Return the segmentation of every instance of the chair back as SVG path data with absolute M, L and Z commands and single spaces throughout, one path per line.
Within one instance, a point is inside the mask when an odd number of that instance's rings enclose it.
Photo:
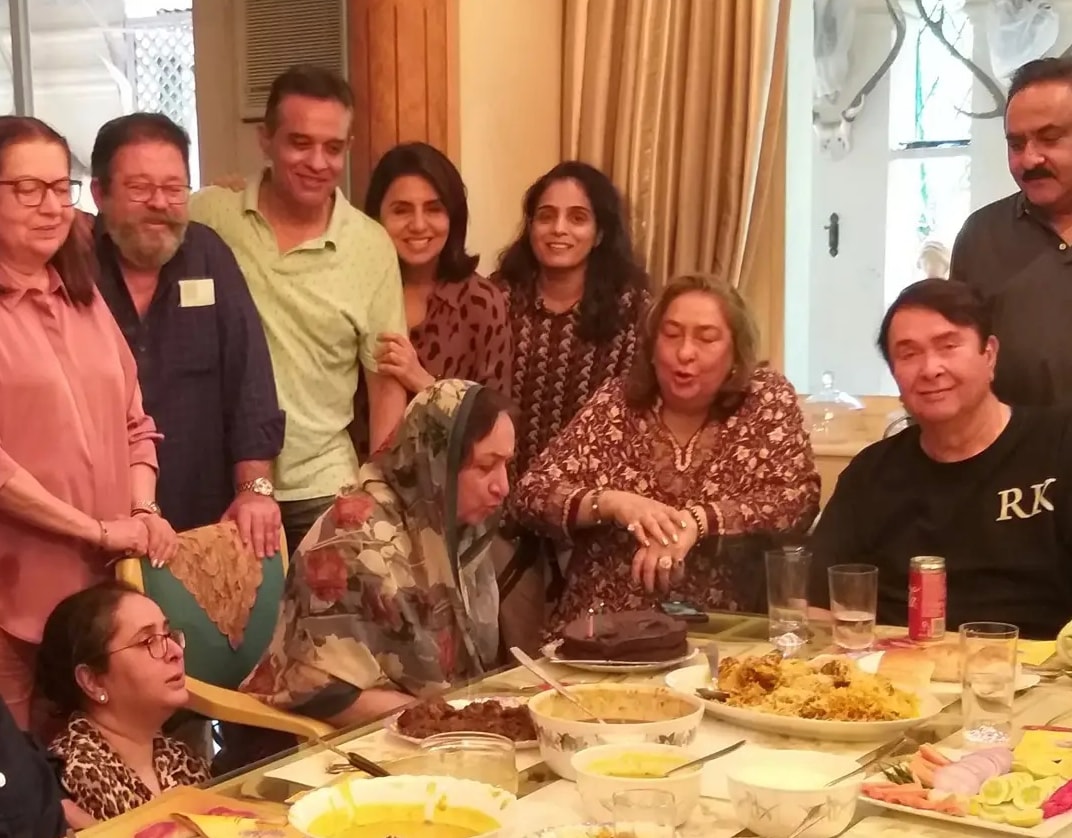
M 212 685 L 235 690 L 257 664 L 267 647 L 274 631 L 284 590 L 287 568 L 285 544 L 281 542 L 280 552 L 262 562 L 262 579 L 241 640 L 235 648 L 181 581 L 172 574 L 168 567 L 154 568 L 147 558 L 122 560 L 117 567 L 118 576 L 136 587 L 159 605 L 173 628 L 181 629 L 186 636 L 185 665 L 187 675 Z

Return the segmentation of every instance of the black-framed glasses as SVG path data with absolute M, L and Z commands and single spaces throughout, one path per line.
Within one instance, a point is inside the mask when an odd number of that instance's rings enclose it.
M 48 192 L 53 192 L 62 207 L 69 207 L 76 204 L 81 194 L 82 181 L 66 178 L 49 182 L 36 178 L 20 178 L 8 180 L 0 180 L 0 185 L 10 186 L 16 198 L 20 204 L 26 207 L 35 208 L 41 206 Z
M 141 181 L 123 184 L 130 200 L 140 203 L 147 203 L 152 200 L 158 191 L 162 193 L 166 202 L 172 205 L 180 205 L 187 202 L 192 189 L 189 184 L 157 184 Z
M 181 649 L 185 650 L 185 633 L 180 629 L 172 629 L 167 632 L 150 635 L 135 642 L 113 650 L 109 650 L 107 654 L 111 655 L 131 648 L 144 647 L 148 650 L 150 656 L 155 659 L 164 659 L 168 651 L 168 642 L 172 641 Z

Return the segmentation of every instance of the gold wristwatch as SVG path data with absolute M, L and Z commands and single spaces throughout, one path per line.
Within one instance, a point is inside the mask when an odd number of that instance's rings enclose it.
M 274 485 L 268 478 L 260 477 L 253 480 L 244 482 L 237 486 L 237 493 L 249 492 L 266 497 L 274 497 Z
M 138 514 L 144 514 L 161 516 L 162 512 L 160 506 L 154 501 L 149 501 L 145 502 L 139 502 L 134 504 L 131 509 L 131 515 L 132 517 Z

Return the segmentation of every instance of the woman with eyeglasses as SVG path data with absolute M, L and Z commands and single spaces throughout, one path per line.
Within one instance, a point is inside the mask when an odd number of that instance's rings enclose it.
M 37 684 L 42 695 L 66 721 L 66 729 L 51 743 L 51 750 L 65 762 L 61 781 L 68 796 L 67 817 L 72 826 L 83 828 L 94 821 L 110 819 L 145 803 L 171 787 L 200 784 L 210 778 L 208 765 L 185 744 L 161 734 L 162 725 L 187 703 L 182 632 L 171 628 L 157 604 L 125 583 L 109 581 L 71 595 L 58 604 L 46 622 L 41 642 Z
M 110 559 L 132 552 L 165 562 L 174 551 L 174 536 L 152 543 L 145 525 L 130 512 L 156 503 L 156 426 L 144 412 L 133 358 L 106 305 L 96 291 L 92 254 L 71 229 L 80 183 L 70 180 L 70 152 L 65 139 L 43 122 L 29 117 L 1 116 L 0 121 L 0 695 L 22 729 L 30 726 L 35 660 L 45 619 L 60 600 L 107 577 Z

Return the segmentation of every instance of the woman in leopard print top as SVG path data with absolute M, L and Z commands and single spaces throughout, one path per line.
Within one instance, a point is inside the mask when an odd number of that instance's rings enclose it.
M 46 621 L 39 654 L 38 685 L 43 695 L 68 719 L 66 728 L 53 742 L 50 749 L 65 762 L 61 780 L 69 799 L 65 804 L 71 825 L 81 827 L 117 816 L 147 802 L 164 791 L 177 786 L 201 784 L 209 779 L 208 764 L 182 743 L 160 733 L 164 722 L 187 703 L 183 655 L 184 637 L 170 627 L 157 604 L 126 584 L 108 581 L 62 600 Z
M 465 187 L 458 170 L 442 152 L 426 143 L 414 142 L 395 146 L 380 159 L 371 175 L 364 206 L 365 212 L 382 223 L 398 251 L 409 335 L 380 335 L 379 368 L 397 378 L 412 396 L 439 380 L 458 379 L 473 381 L 509 396 L 512 356 L 512 338 L 503 290 L 475 272 L 479 257 L 468 254 L 465 247 L 469 215 Z M 369 457 L 364 401 L 368 396 L 360 382 L 354 436 L 362 463 Z

